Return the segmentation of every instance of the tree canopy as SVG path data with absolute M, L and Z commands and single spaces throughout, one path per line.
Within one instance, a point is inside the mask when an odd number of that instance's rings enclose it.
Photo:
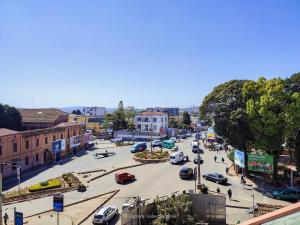
M 13 130 L 20 131 L 22 128 L 22 119 L 21 115 L 18 110 L 14 107 L 7 105 L 0 104 L 0 128 L 5 128 Z
M 191 119 L 190 115 L 186 110 L 184 113 L 183 111 L 182 121 L 182 125 L 185 127 L 189 126 L 191 123 Z

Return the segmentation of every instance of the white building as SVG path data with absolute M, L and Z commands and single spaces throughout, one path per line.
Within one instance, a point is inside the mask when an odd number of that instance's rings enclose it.
M 143 112 L 137 114 L 134 119 L 135 127 L 135 128 L 137 131 L 146 132 L 151 132 L 151 128 L 152 130 L 152 132 L 158 134 L 164 134 L 167 132 L 168 126 L 168 116 L 166 113 L 158 112 Z
M 105 116 L 106 112 L 106 108 L 104 107 L 100 107 L 94 106 L 96 107 L 83 107 L 83 112 L 82 114 L 86 116 Z

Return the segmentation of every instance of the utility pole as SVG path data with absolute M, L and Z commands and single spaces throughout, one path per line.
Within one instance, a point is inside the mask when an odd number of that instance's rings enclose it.
M 252 200 L 253 214 L 253 219 L 255 217 L 254 213 L 255 215 L 255 211 L 254 198 L 254 194 L 250 195 L 252 196 Z

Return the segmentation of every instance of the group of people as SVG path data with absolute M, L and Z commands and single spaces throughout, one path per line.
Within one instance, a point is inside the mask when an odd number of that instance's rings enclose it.
M 215 155 L 214 160 L 216 163 L 217 160 L 217 156 Z M 226 162 L 225 161 L 223 157 L 221 159 L 222 163 Z

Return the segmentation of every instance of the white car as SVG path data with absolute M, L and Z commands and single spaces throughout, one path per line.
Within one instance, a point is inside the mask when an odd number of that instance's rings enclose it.
M 123 210 L 127 208 L 130 210 L 134 208 L 135 206 L 136 204 L 137 206 L 137 199 L 138 201 L 137 197 L 130 197 L 132 198 L 128 198 L 125 202 L 122 207 L 122 211 Z M 144 204 L 145 206 L 145 201 L 142 197 L 140 200 L 143 206 Z
M 192 147 L 198 147 L 198 142 L 196 141 L 194 141 L 191 143 Z
M 93 220 L 93 224 L 103 224 L 108 222 L 113 219 L 117 214 L 118 216 L 118 208 L 115 206 L 105 206 L 99 209 L 99 210 L 94 216 Z
M 174 137 L 170 138 L 171 141 L 176 142 L 178 140 Z

